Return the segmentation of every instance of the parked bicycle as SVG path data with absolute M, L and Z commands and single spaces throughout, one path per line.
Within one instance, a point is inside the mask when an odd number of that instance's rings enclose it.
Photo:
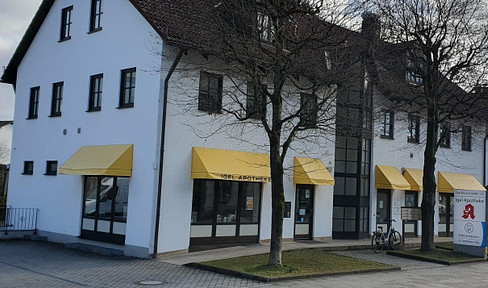
M 371 241 L 372 248 L 375 253 L 380 253 L 384 247 L 388 247 L 393 250 L 400 248 L 402 242 L 400 233 L 394 229 L 392 223 L 397 221 L 391 219 L 389 225 L 389 229 L 387 235 L 383 232 L 383 227 L 379 227 L 378 226 L 379 230 L 373 232 L 372 236 Z

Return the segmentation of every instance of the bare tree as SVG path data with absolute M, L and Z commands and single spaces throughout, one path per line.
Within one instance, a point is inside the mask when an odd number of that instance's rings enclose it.
M 480 93 L 479 86 L 486 83 L 486 73 L 488 57 L 488 13 L 486 0 L 409 0 L 405 1 L 395 0 L 386 1 L 376 0 L 362 1 L 380 15 L 382 24 L 382 36 L 390 43 L 376 45 L 372 55 L 378 65 L 377 77 L 381 79 L 380 88 L 389 98 L 396 109 L 403 109 L 408 112 L 416 112 L 423 115 L 427 122 L 427 128 L 424 153 L 422 215 L 422 241 L 421 250 L 426 251 L 434 249 L 434 217 L 436 184 L 435 180 L 436 154 L 440 145 L 444 144 L 451 132 L 457 132 L 462 126 L 446 125 L 447 122 L 460 123 L 468 119 L 486 120 L 486 93 Z M 385 74 L 384 70 L 396 71 L 396 73 Z
M 225 101 L 218 99 L 207 99 L 209 103 L 202 103 L 215 107 L 231 122 L 214 123 L 214 126 L 235 127 L 242 125 L 252 125 L 253 129 L 259 128 L 266 135 L 270 158 L 272 197 L 272 225 L 269 266 L 282 266 L 281 256 L 284 209 L 284 163 L 287 153 L 295 147 L 305 146 L 311 142 L 319 143 L 319 138 L 333 135 L 335 124 L 335 110 L 338 78 L 345 78 L 342 58 L 345 54 L 340 52 L 349 37 L 356 37 L 357 33 L 335 25 L 346 19 L 341 10 L 345 7 L 320 0 L 299 1 L 289 0 L 267 1 L 258 0 L 236 1 L 217 1 L 207 0 L 204 14 L 212 16 L 206 20 L 206 43 L 201 43 L 202 51 L 217 57 L 227 65 L 219 66 L 218 71 L 233 83 L 234 89 L 225 90 Z M 224 127 L 215 127 L 216 131 Z

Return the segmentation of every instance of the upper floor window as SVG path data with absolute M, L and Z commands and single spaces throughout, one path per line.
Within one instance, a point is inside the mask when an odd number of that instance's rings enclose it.
M 423 82 L 423 79 L 419 73 L 417 72 L 424 66 L 420 63 L 419 65 L 415 65 L 413 61 L 409 60 L 408 59 L 407 65 L 406 76 L 406 80 L 411 83 L 420 84 L 424 83 Z
M 222 100 L 223 80 L 223 76 L 202 71 L 201 70 L 200 77 L 199 90 L 198 109 L 202 111 L 212 112 L 216 113 L 220 113 L 222 108 Z
M 393 139 L 394 133 L 394 112 L 389 110 L 384 110 L 382 111 L 381 120 L 381 137 L 384 138 Z
M 34 119 L 38 118 L 39 97 L 40 91 L 40 87 L 32 87 L 30 91 L 29 110 L 28 115 L 28 119 Z
M 251 83 L 247 85 L 246 113 L 246 117 L 253 119 L 261 119 L 261 115 L 266 115 L 266 99 L 264 94 L 267 89 L 266 85 L 262 85 L 261 89 L 257 88 Z
M 34 161 L 24 161 L 24 166 L 23 173 L 21 174 L 28 175 L 33 175 L 34 165 Z
M 317 97 L 315 93 L 311 94 L 305 93 L 300 93 L 301 98 L 300 117 L 300 125 L 305 128 L 313 128 L 317 127 Z
M 134 107 L 135 90 L 136 82 L 136 68 L 132 68 L 130 69 L 126 69 L 121 71 L 121 84 L 120 95 L 119 108 L 125 108 Z
M 467 151 L 471 151 L 472 139 L 472 131 L 471 126 L 466 126 L 466 125 L 462 127 L 462 150 Z
M 419 143 L 420 125 L 420 117 L 415 115 L 409 115 L 408 117 L 409 121 L 408 128 L 408 134 L 407 141 L 413 143 Z
M 73 6 L 69 6 L 71 7 L 64 8 L 62 11 L 61 28 L 60 41 L 67 40 L 71 39 L 71 34 L 72 16 Z
M 64 82 L 53 83 L 53 91 L 51 107 L 51 112 L 50 117 L 56 117 L 61 116 L 62 109 L 63 94 L 63 90 Z
M 89 100 L 88 111 L 99 111 L 101 110 L 103 81 L 103 74 L 97 74 L 99 75 L 94 75 L 90 77 L 90 89 Z
M 271 18 L 267 15 L 258 12 L 257 17 L 257 32 L 261 40 L 268 42 L 272 42 L 274 39 L 274 27 L 273 27 Z
M 440 129 L 440 137 L 439 142 L 440 140 L 439 146 L 443 148 L 451 148 L 451 137 L 450 124 L 447 122 L 443 122 Z
M 57 171 L 58 161 L 46 161 L 46 170 L 45 175 L 53 175 L 51 176 L 57 175 Z
M 102 0 L 92 0 L 91 7 L 90 28 L 90 32 L 93 32 L 98 31 L 102 29 L 101 22 L 101 18 L 103 13 L 102 10 Z

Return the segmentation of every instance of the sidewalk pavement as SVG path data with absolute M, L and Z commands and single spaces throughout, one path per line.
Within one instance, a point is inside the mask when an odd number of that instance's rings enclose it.
M 160 261 L 176 265 L 183 265 L 194 262 L 200 262 L 217 260 L 245 256 L 268 253 L 269 251 L 269 243 L 267 244 L 255 244 L 224 248 L 195 252 L 170 255 L 159 255 L 158 257 Z M 371 241 L 368 237 L 367 239 L 353 240 L 339 240 L 317 241 L 305 241 L 283 242 L 283 251 L 296 249 L 321 248 L 332 251 L 350 250 L 367 249 L 371 249 Z M 411 247 L 420 246 L 421 238 L 405 238 L 405 247 Z M 452 243 L 453 239 L 452 237 L 439 237 L 435 239 L 435 243 L 448 242 Z

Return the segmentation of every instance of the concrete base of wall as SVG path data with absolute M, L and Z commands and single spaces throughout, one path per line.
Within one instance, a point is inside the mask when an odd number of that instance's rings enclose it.
M 177 255 L 180 255 L 189 253 L 189 249 L 183 249 L 181 250 L 171 251 L 167 252 L 157 253 L 155 258 L 162 259 L 166 257 Z
M 13 232 L 8 232 L 6 235 L 4 232 L 0 232 L 0 240 L 9 240 L 24 239 L 25 236 L 30 235 L 34 235 L 34 233 L 33 232 L 29 232 L 11 231 Z
M 272 239 L 263 239 L 262 241 L 261 239 L 259 243 L 262 244 L 270 244 L 271 240 Z M 283 237 L 282 242 L 294 242 L 294 239 L 292 238 L 284 238 Z
M 331 241 L 332 239 L 331 235 L 330 237 L 314 237 L 313 240 L 316 241 L 323 241 L 323 242 L 327 241 Z
M 104 248 L 118 250 L 123 251 L 124 256 L 140 258 L 149 258 L 149 248 L 142 247 L 130 245 L 120 245 L 108 243 L 82 239 L 76 236 L 69 235 L 51 232 L 39 230 L 37 234 L 41 236 L 48 237 L 48 241 L 57 243 L 66 244 L 71 244 L 76 243 L 89 245 Z

